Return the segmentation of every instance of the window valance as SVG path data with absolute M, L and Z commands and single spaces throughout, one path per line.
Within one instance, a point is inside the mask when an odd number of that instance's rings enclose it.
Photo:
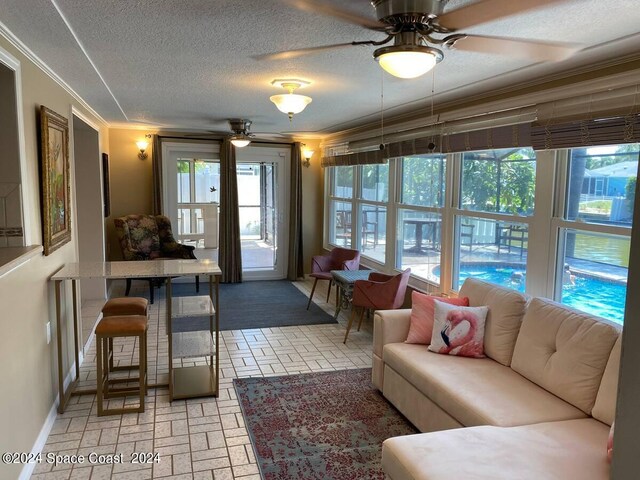
M 538 150 L 562 149 L 568 148 L 611 145 L 627 143 L 640 143 L 640 114 L 631 114 L 626 116 L 591 120 L 585 120 L 566 123 L 544 125 L 540 124 L 533 126 L 531 134 L 533 149 Z

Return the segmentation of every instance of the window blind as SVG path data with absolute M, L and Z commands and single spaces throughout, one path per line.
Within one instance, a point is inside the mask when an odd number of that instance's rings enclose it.
M 557 124 L 536 125 L 532 127 L 531 135 L 533 149 L 538 150 L 562 149 L 569 148 L 593 146 L 613 145 L 627 143 L 640 143 L 640 114 L 631 114 L 621 117 L 577 121 Z

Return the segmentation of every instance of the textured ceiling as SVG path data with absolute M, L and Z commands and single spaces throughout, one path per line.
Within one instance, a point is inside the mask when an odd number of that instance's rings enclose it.
M 0 21 L 110 123 L 145 122 L 162 126 L 195 129 L 227 130 L 226 119 L 239 117 L 253 119 L 252 131 L 289 132 L 325 132 L 371 120 L 380 114 L 382 81 L 384 85 L 384 106 L 392 112 L 426 105 L 430 98 L 432 74 L 413 80 L 400 80 L 383 73 L 371 56 L 375 47 L 354 47 L 315 54 L 293 60 L 257 61 L 252 56 L 289 49 L 380 38 L 384 35 L 320 15 L 296 10 L 276 0 L 0 0 Z M 544 9 L 471 28 L 468 33 L 581 43 L 587 49 L 564 63 L 535 64 L 522 59 L 445 50 L 445 60 L 435 68 L 436 101 L 449 100 L 524 81 L 616 55 L 637 51 L 640 40 L 640 11 L 635 0 L 575 0 L 558 7 Z M 269 84 L 274 78 L 299 77 L 313 83 L 300 93 L 313 97 L 313 103 L 291 123 L 269 100 L 269 96 L 280 92 Z M 375 18 L 368 0 L 352 0 L 347 7 Z M 470 0 L 452 0 L 447 10 L 465 4 Z

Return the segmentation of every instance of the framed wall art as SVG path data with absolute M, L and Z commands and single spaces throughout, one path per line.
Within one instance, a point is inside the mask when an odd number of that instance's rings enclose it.
M 109 157 L 107 153 L 102 153 L 102 163 L 103 185 L 103 195 L 104 217 L 106 218 L 110 216 L 110 186 Z
M 41 106 L 40 110 L 41 140 L 41 189 L 42 211 L 42 223 L 44 255 L 48 255 L 71 240 L 71 218 L 69 152 L 69 141 L 68 120 L 45 106 Z

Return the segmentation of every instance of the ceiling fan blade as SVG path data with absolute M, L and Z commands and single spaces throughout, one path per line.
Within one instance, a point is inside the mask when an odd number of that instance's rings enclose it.
M 226 134 L 224 133 L 215 133 L 214 132 L 210 133 L 190 134 L 191 133 L 182 134 L 182 136 L 192 138 L 202 138 L 206 139 L 213 138 L 221 138 L 219 137 Z
M 560 61 L 569 57 L 579 50 L 581 47 L 575 44 L 546 42 L 512 38 L 485 36 L 468 35 L 456 40 L 451 47 L 458 50 L 474 52 L 506 55 L 523 57 L 538 61 Z
M 362 26 L 362 27 L 375 30 L 385 30 L 387 26 L 377 20 L 370 17 L 364 16 L 346 9 L 343 9 L 336 6 L 325 3 L 319 0 L 280 0 L 298 9 L 312 13 L 318 13 L 336 18 L 346 22 Z
M 279 60 L 295 58 L 309 54 L 311 54 L 326 50 L 341 48 L 354 45 L 352 43 L 344 43 L 340 44 L 337 44 L 291 50 L 260 55 L 252 57 L 257 60 Z
M 269 137 L 278 138 L 284 138 L 288 136 L 280 133 L 270 132 L 251 132 L 251 134 L 256 136 L 257 137 L 265 138 Z
M 456 31 L 505 17 L 521 13 L 530 10 L 567 2 L 567 0 L 481 0 L 474 3 L 470 4 L 440 15 L 437 19 L 437 25 L 445 28 L 450 31 Z

